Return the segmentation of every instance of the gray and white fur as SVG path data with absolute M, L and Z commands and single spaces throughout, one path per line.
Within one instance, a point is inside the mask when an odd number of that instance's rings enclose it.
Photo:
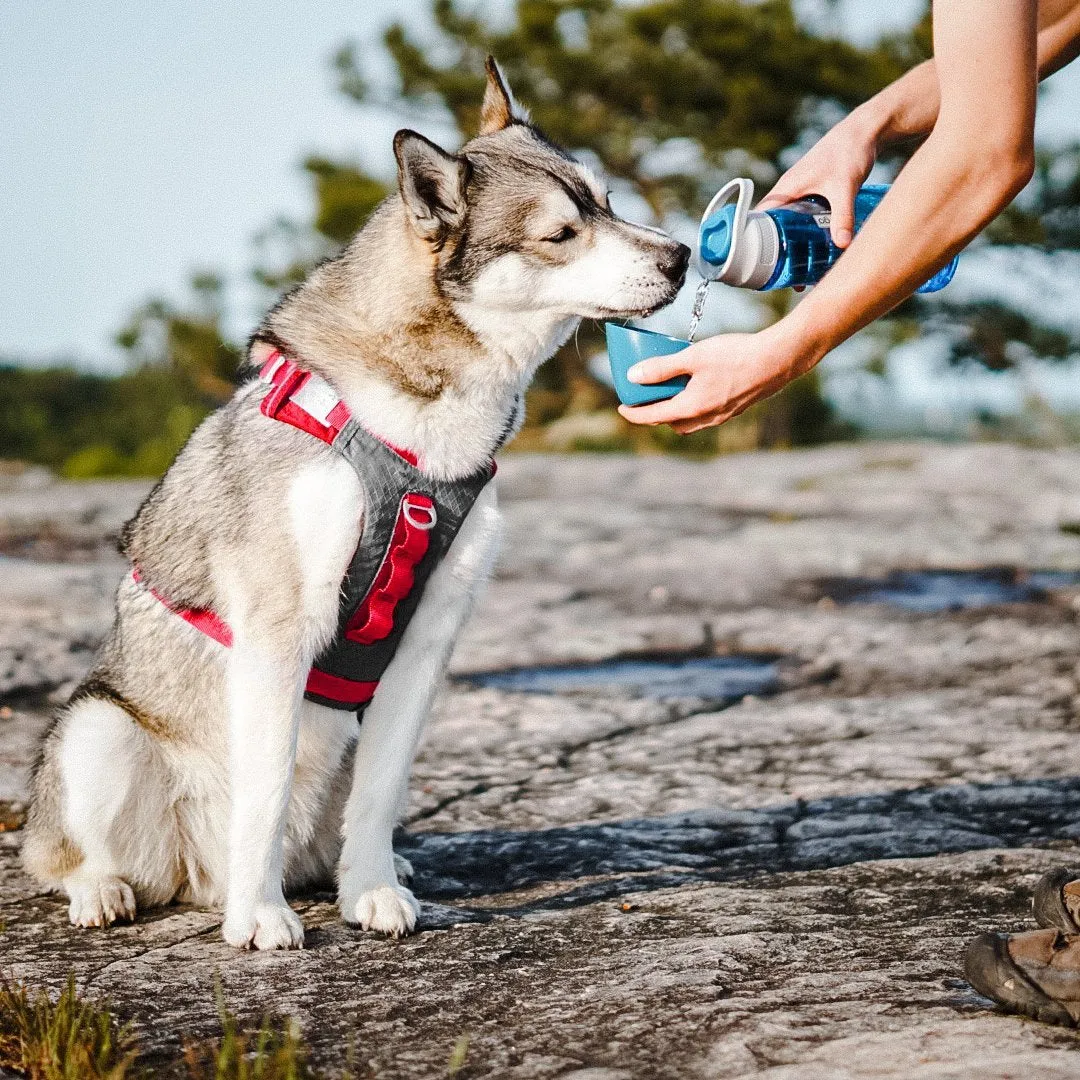
M 46 886 L 66 893 L 75 926 L 104 926 L 146 907 L 181 900 L 224 910 L 223 937 L 236 947 L 300 947 L 303 925 L 284 899 L 286 891 L 336 880 L 343 919 L 396 937 L 414 929 L 418 904 L 399 879 L 390 837 L 402 811 L 413 755 L 454 641 L 495 558 L 499 529 L 494 483 L 488 485 L 437 571 L 359 728 L 353 715 L 303 700 L 305 674 L 336 630 L 340 585 L 361 531 L 365 495 L 356 472 L 326 444 L 258 412 L 264 386 L 250 380 L 201 425 L 125 530 L 122 544 L 144 580 L 124 579 L 117 592 L 115 622 L 90 674 L 55 718 L 36 764 L 24 855 L 27 869 Z M 452 155 L 410 130 L 397 133 L 398 187 L 338 258 L 324 263 L 270 312 L 251 342 L 250 361 L 257 366 L 275 346 L 331 382 L 359 422 L 389 443 L 414 450 L 429 474 L 447 480 L 471 474 L 489 458 L 538 366 L 571 334 L 580 319 L 645 314 L 672 301 L 685 275 L 689 251 L 659 232 L 616 218 L 598 179 L 521 118 L 494 62 L 489 60 L 480 134 Z M 231 649 L 202 634 L 155 599 L 149 586 L 178 606 L 213 609 L 232 628 Z

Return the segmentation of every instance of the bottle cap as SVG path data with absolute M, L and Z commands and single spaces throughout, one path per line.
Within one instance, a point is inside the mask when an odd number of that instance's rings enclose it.
M 768 282 L 776 266 L 780 247 L 778 230 L 772 218 L 766 213 L 749 213 L 749 206 L 753 199 L 754 185 L 752 180 L 741 178 L 731 181 L 721 189 L 707 207 L 699 229 L 697 267 L 703 277 L 739 287 L 760 289 Z M 734 194 L 736 203 L 729 202 Z
M 727 261 L 732 245 L 736 207 L 732 204 L 728 204 L 712 217 L 702 224 L 700 234 L 701 258 L 714 267 L 721 267 Z

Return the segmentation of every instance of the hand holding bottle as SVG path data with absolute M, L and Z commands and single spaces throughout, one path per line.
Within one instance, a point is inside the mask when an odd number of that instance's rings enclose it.
M 863 126 L 856 114 L 852 114 L 831 130 L 805 155 L 781 177 L 756 208 L 760 211 L 779 207 L 815 195 L 825 198 L 828 202 L 831 214 L 830 234 L 836 247 L 847 248 L 854 234 L 854 205 L 856 193 L 871 171 L 876 159 L 877 143 L 874 134 Z

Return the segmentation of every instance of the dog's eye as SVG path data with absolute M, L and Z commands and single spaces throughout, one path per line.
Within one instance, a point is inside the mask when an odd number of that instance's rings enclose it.
M 562 243 L 574 238 L 577 234 L 576 230 L 570 225 L 565 225 L 556 233 L 545 238 L 545 242 L 556 243 Z

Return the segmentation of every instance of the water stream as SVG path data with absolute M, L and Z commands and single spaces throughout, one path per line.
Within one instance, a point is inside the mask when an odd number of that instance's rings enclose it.
M 703 279 L 696 290 L 691 316 L 688 334 L 688 341 L 694 342 L 703 313 L 707 295 L 711 282 L 707 279 Z

